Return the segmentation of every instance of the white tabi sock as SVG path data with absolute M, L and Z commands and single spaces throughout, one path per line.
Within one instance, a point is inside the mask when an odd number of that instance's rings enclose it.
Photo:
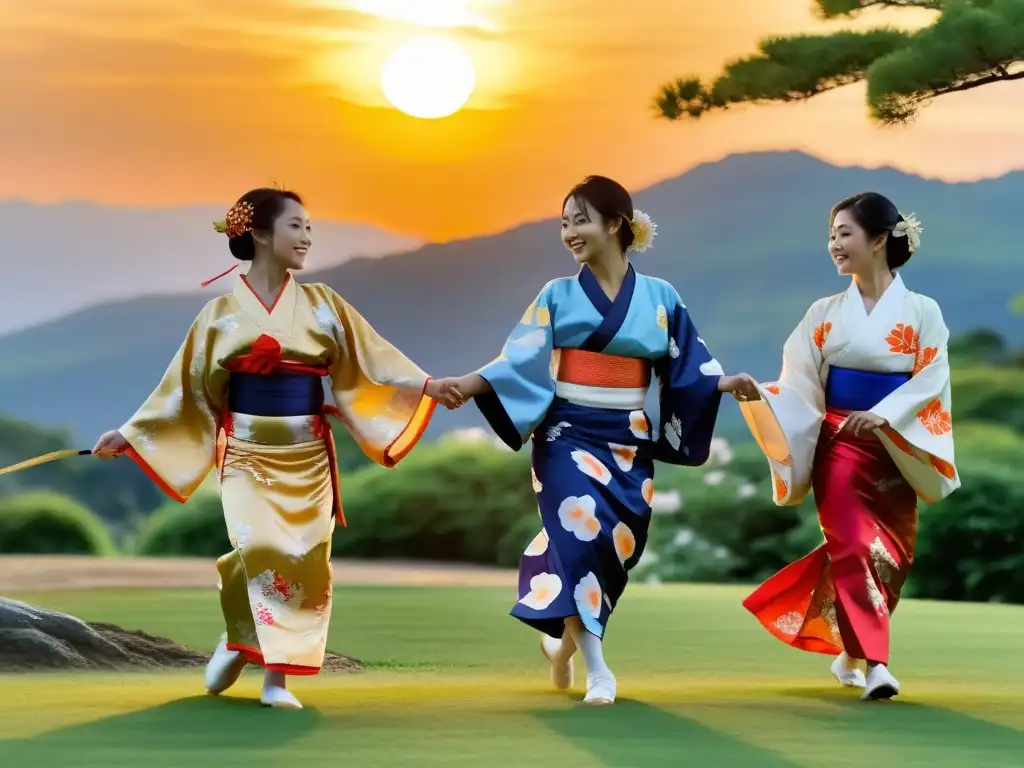
M 265 706 L 288 709 L 301 709 L 302 705 L 297 698 L 286 689 L 286 675 L 279 671 L 265 670 L 263 689 L 261 693 L 260 702 Z
M 566 620 L 566 625 L 584 659 L 587 669 L 587 692 L 584 698 L 584 704 L 601 705 L 613 704 L 616 696 L 616 681 L 615 677 L 604 661 L 602 640 L 584 628 L 578 616 Z
M 577 648 L 582 655 L 587 668 L 588 678 L 609 678 L 613 676 L 604 659 L 602 640 L 587 630 L 577 616 L 566 619 L 566 626 Z

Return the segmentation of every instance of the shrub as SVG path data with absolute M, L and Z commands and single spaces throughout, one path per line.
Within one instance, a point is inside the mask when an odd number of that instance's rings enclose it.
M 228 536 L 219 495 L 213 492 L 200 490 L 184 505 L 174 501 L 167 501 L 145 521 L 139 531 L 135 549 L 137 554 L 145 556 L 174 556 L 219 557 L 233 549 Z
M 444 442 L 420 447 L 391 471 L 373 465 L 342 479 L 343 499 L 348 528 L 337 527 L 333 545 L 335 553 L 368 558 L 416 558 L 513 565 L 540 527 L 530 476 L 528 448 L 514 454 L 486 443 Z
M 761 581 L 788 563 L 804 555 L 820 543 L 822 537 L 813 503 L 808 501 L 797 507 L 777 507 L 772 500 L 766 463 L 762 456 L 760 479 L 752 479 L 754 459 L 745 450 L 736 465 L 724 462 L 701 468 L 657 467 L 654 484 L 659 493 L 676 493 L 683 504 L 676 510 L 655 508 L 647 551 L 642 560 L 641 577 L 654 577 L 660 580 L 727 582 L 736 581 Z
M 83 506 L 63 495 L 47 492 L 32 492 L 0 499 L 0 554 L 67 554 L 108 556 L 116 554 L 116 548 L 107 529 L 100 518 Z
M 134 515 L 151 512 L 163 494 L 128 458 L 104 463 L 90 456 L 64 461 L 52 462 L 0 477 L 0 496 L 39 491 L 53 492 L 73 498 L 96 514 L 115 534 L 130 524 Z M 30 457 L 72 447 L 71 436 L 62 430 L 44 429 L 31 424 L 0 416 L 0 466 L 18 462 Z
M 954 425 L 955 452 L 958 463 L 971 463 L 981 461 L 1012 467 L 1024 467 L 1024 434 L 1015 431 L 1007 426 L 995 423 L 958 421 Z
M 951 376 L 954 420 L 954 427 L 961 423 L 980 421 L 1009 427 L 1019 433 L 1024 433 L 1024 370 L 1009 367 L 1001 368 L 985 366 L 953 368 Z
M 915 562 L 908 581 L 908 594 L 933 599 L 1024 603 L 1024 481 L 1018 468 L 973 459 L 960 467 L 962 487 L 938 504 L 921 506 L 919 535 Z

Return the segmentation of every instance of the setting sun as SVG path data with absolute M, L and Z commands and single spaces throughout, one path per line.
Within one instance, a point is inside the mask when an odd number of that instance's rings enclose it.
M 398 48 L 388 57 L 381 74 L 381 84 L 384 95 L 393 106 L 410 116 L 426 119 L 443 118 L 455 113 L 464 106 L 476 87 L 476 74 L 472 60 L 463 47 L 450 39 L 439 37 L 424 37 L 411 40 Z

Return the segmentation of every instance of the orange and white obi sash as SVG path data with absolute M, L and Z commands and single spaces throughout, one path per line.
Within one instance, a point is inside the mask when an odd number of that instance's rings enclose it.
M 553 363 L 556 396 L 575 404 L 587 407 L 632 411 L 643 409 L 651 381 L 651 362 L 645 359 L 624 357 L 577 349 L 564 348 L 557 350 L 557 358 Z

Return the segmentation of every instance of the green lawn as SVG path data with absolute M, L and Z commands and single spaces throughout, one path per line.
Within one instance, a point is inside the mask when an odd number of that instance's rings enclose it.
M 559 767 L 608 766 L 863 766 L 878 762 L 908 766 L 1024 766 L 1023 607 L 905 602 L 896 615 L 892 670 L 903 681 L 904 695 L 889 703 L 863 703 L 828 677 L 829 658 L 794 652 L 765 633 L 739 605 L 745 590 L 725 587 L 633 587 L 619 607 L 606 642 L 606 657 L 619 679 L 619 703 L 609 708 L 580 706 L 580 692 L 567 696 L 549 690 L 536 634 L 507 616 L 510 596 L 506 590 L 459 588 L 349 588 L 337 590 L 330 647 L 374 666 L 368 673 L 296 681 L 293 688 L 308 708 L 299 712 L 265 710 L 253 702 L 261 676 L 252 670 L 226 698 L 202 696 L 201 672 L 139 675 L 54 674 L 0 677 L 0 765 L 167 768 L 436 766 Z M 79 615 L 165 635 L 190 645 L 210 648 L 220 633 L 216 594 L 212 591 L 105 591 L 24 595 L 18 597 Z

